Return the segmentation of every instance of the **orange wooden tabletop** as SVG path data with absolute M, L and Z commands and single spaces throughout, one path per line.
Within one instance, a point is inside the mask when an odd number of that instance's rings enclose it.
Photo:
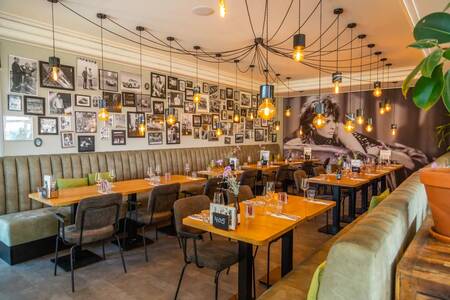
M 282 213 L 297 216 L 301 218 L 297 220 L 287 220 L 265 214 L 266 208 L 263 206 L 255 206 L 255 212 L 256 214 L 254 218 L 245 218 L 245 204 L 240 202 L 241 212 L 241 221 L 236 230 L 222 230 L 200 220 L 194 219 L 188 217 L 183 219 L 183 224 L 202 230 L 214 233 L 221 236 L 241 241 L 255 245 L 263 245 L 281 236 L 301 223 L 325 212 L 336 205 L 334 201 L 319 200 L 317 201 L 309 201 L 302 197 L 293 195 L 288 195 L 288 204 L 283 206 Z M 258 197 L 253 200 L 261 200 L 263 197 Z M 277 199 L 277 194 L 273 197 Z
M 222 168 L 213 168 L 210 170 L 205 170 L 197 171 L 197 174 L 202 176 L 206 176 L 209 178 L 214 177 L 218 177 L 222 175 L 224 171 L 224 170 L 223 166 Z M 236 170 L 231 172 L 234 175 L 238 177 L 245 171 L 241 170 Z
M 35 193 L 29 194 L 29 198 L 50 206 L 66 206 L 78 203 L 82 200 L 90 197 L 99 195 L 96 185 L 82 187 L 65 189 L 58 191 L 58 197 L 49 199 L 40 197 L 39 193 Z M 155 185 L 144 179 L 136 179 L 134 180 L 119 181 L 113 183 L 112 192 L 119 193 L 125 196 L 130 194 L 147 192 L 157 185 Z M 171 175 L 170 179 L 166 181 L 165 176 L 160 176 L 160 184 L 166 184 L 179 183 L 182 185 L 196 184 L 206 182 L 205 178 L 196 178 L 180 175 Z
M 241 165 L 241 169 L 245 170 L 248 169 L 256 169 L 264 172 L 265 171 L 275 171 L 281 166 L 279 165 L 271 165 L 259 166 L 255 163 L 251 163 L 251 164 L 246 163 L 246 164 Z
M 306 162 L 309 162 L 316 163 L 321 161 L 318 159 L 314 159 L 314 158 L 310 160 L 298 159 L 296 159 L 291 161 L 287 161 L 287 162 L 283 160 L 284 161 L 275 161 L 271 162 L 272 164 L 277 165 L 282 165 L 287 164 L 291 166 L 303 164 Z

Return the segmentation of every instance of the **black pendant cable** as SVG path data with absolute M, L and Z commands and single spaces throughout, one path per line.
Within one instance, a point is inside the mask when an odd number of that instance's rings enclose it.
M 235 92 L 234 92 L 236 95 L 238 85 L 237 82 L 238 70 L 238 66 L 239 60 L 235 59 L 234 61 L 235 65 Z M 234 110 L 233 122 L 236 123 L 240 123 L 240 114 L 236 108 L 236 106 Z M 236 98 L 234 96 L 233 94 L 233 98 Z M 235 100 L 237 99 L 233 99 Z
M 253 101 L 253 91 L 254 91 L 253 87 L 253 83 L 254 69 L 255 65 L 251 64 L 249 67 L 251 70 L 251 104 Z M 253 121 L 255 117 L 254 110 L 253 106 L 250 110 L 249 118 Z
M 194 95 L 193 97 L 193 101 L 196 105 L 197 104 L 200 102 L 201 96 L 201 92 L 199 84 L 198 71 L 198 51 L 200 48 L 200 46 L 194 46 L 195 51 L 196 63 L 196 85 L 193 90 Z
M 317 104 L 315 106 L 315 114 L 316 114 L 312 122 L 314 127 L 318 129 L 322 128 L 324 127 L 326 123 L 326 119 L 324 115 L 325 112 L 324 105 L 322 102 L 321 95 L 321 82 L 322 60 L 322 17 L 323 13 L 322 8 L 322 0 L 320 2 L 320 17 L 319 48 L 319 100 Z
M 368 44 L 368 47 L 370 51 L 369 72 L 369 90 L 370 88 L 370 84 L 372 81 L 371 75 L 372 73 L 372 50 L 375 46 L 375 44 Z M 367 120 L 367 125 L 366 123 L 365 130 L 369 133 L 373 131 L 373 118 L 371 117 L 370 116 Z
M 363 125 L 365 120 L 364 119 L 364 113 L 362 97 L 362 80 L 363 60 L 363 39 L 367 36 L 363 34 L 361 34 L 357 36 L 360 40 L 360 77 L 359 92 L 360 96 L 359 103 L 359 109 L 357 109 L 357 113 L 356 120 L 358 125 Z
M 353 77 L 352 79 L 353 73 L 353 30 L 356 26 L 356 23 L 351 23 L 346 27 L 350 28 L 350 75 L 349 96 L 349 106 L 348 113 L 346 117 L 345 125 L 344 126 L 344 130 L 348 132 L 352 132 L 355 128 L 354 122 L 355 118 L 355 117 L 352 111 L 352 83 Z
M 220 90 L 220 63 L 221 53 L 216 53 L 217 63 L 217 91 L 219 94 Z M 216 131 L 216 135 L 218 136 L 222 136 L 223 134 L 222 126 L 221 122 L 218 122 L 216 126 L 217 126 Z
M 60 70 L 60 58 L 56 57 L 55 36 L 55 30 L 54 9 L 54 3 L 58 3 L 58 0 L 47 0 L 52 3 L 51 4 L 52 25 L 52 38 L 53 52 L 53 56 L 49 57 L 49 68 L 51 76 L 51 79 L 56 82 L 58 79 L 59 74 Z
M 107 17 L 106 15 L 102 13 L 98 13 L 97 16 L 100 20 L 100 25 L 101 45 L 101 63 L 100 74 L 103 74 L 103 76 L 100 76 L 99 80 L 100 82 L 100 87 L 101 89 L 101 84 L 103 80 L 104 74 L 104 52 L 103 31 L 103 20 Z M 99 108 L 98 117 L 100 121 L 104 121 L 106 122 L 109 118 L 109 113 L 107 109 L 106 108 L 106 101 L 102 96 L 102 98 L 99 102 Z
M 334 89 L 334 94 L 338 94 L 340 90 L 340 85 L 342 82 L 342 72 L 339 72 L 339 43 L 340 25 L 339 20 L 340 22 L 340 16 L 343 12 L 343 8 L 338 8 L 334 10 L 334 14 L 338 15 L 337 16 L 337 21 L 336 19 L 337 24 L 336 41 L 336 70 L 332 75 L 332 81 Z
M 385 106 L 385 110 L 386 112 L 390 112 L 392 110 L 391 97 L 391 92 L 389 88 L 390 86 L 390 68 L 392 65 L 391 63 L 387 63 L 386 65 L 387 69 L 387 80 L 386 87 Z
M 140 87 L 140 91 L 141 97 L 142 97 L 143 75 L 142 56 L 142 32 L 144 29 L 145 28 L 141 26 L 137 26 L 136 29 L 138 32 L 139 30 L 139 47 L 140 71 L 140 82 L 141 80 Z
M 396 106 L 395 102 L 395 98 L 393 98 L 392 101 L 392 122 L 390 127 L 391 129 L 391 135 L 394 136 L 397 134 L 398 128 L 398 127 L 395 121 L 395 110 Z M 392 65 L 393 64 L 389 63 L 385 65 L 388 67 L 388 84 L 390 83 L 389 80 L 389 69 Z M 386 103 L 386 108 L 385 106 L 386 111 L 391 110 L 390 106 L 391 104 L 390 102 L 388 103 Z M 389 103 L 389 107 L 388 106 Z
M 380 51 L 378 51 L 374 53 L 377 57 L 377 67 L 376 65 L 377 72 L 376 81 L 374 82 L 374 86 L 373 95 L 376 97 L 380 97 L 382 94 L 382 90 L 381 83 L 379 80 L 379 56 L 383 53 Z
M 291 115 L 291 109 L 290 105 L 288 105 L 285 110 L 284 113 L 285 117 L 290 117 Z M 288 96 L 287 95 L 288 100 L 290 97 L 290 81 L 291 77 L 286 77 L 287 81 L 287 86 L 288 92 L 287 90 Z
M 174 37 L 170 36 L 166 38 L 169 42 L 169 54 L 170 70 L 170 76 L 172 76 L 172 41 L 174 41 Z

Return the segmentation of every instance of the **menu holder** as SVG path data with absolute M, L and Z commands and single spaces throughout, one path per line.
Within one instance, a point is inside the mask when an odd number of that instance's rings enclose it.
M 357 159 L 353 159 L 355 160 L 351 160 L 351 166 L 352 172 L 359 173 L 360 173 L 362 164 L 362 161 Z
M 304 160 L 308 161 L 311 160 L 312 156 L 312 148 L 308 147 L 305 147 L 304 150 Z
M 230 206 L 212 203 L 210 205 L 210 216 L 211 224 L 215 227 L 224 230 L 235 230 L 237 222 L 236 217 L 237 217 L 236 212 L 236 208 Z

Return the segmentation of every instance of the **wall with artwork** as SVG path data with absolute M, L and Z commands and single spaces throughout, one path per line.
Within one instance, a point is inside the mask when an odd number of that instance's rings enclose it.
M 49 71 L 48 58 L 51 50 L 4 40 L 0 40 L 1 68 L 2 125 L 0 155 L 15 155 L 101 151 L 196 147 L 205 147 L 241 143 L 252 144 L 275 143 L 280 142 L 279 133 L 274 129 L 273 121 L 265 121 L 255 117 L 259 100 L 247 91 L 241 91 L 229 86 L 217 86 L 217 82 L 201 81 L 202 95 L 200 103 L 196 105 L 193 102 L 195 78 L 184 78 L 143 68 L 141 85 L 140 67 L 105 61 L 102 70 L 99 59 L 62 52 L 57 53 L 61 60 L 62 67 L 57 81 L 53 80 Z M 110 118 L 104 122 L 98 120 L 99 106 L 103 97 Z M 169 107 L 178 120 L 172 125 L 168 125 L 165 121 L 169 113 Z M 217 136 L 217 127 L 222 129 L 223 135 Z

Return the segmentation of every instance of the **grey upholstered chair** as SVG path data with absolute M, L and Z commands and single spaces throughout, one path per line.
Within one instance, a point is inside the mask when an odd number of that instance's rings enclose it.
M 117 243 L 121 257 L 125 274 L 127 271 L 119 239 L 117 235 L 119 214 L 120 208 L 122 204 L 122 194 L 114 193 L 112 194 L 102 195 L 89 198 L 81 201 L 78 206 L 75 218 L 75 224 L 67 226 L 65 226 L 64 217 L 59 214 L 55 214 L 58 221 L 58 231 L 56 240 L 55 255 L 54 275 L 57 276 L 57 269 L 59 245 L 59 240 L 65 244 L 73 246 L 70 249 L 71 278 L 72 286 L 72 292 L 75 292 L 74 283 L 74 270 L 73 266 L 74 262 L 75 250 L 81 249 L 83 245 L 102 241 L 103 259 L 105 259 L 105 251 L 104 244 L 105 240 L 115 239 Z
M 158 228 L 171 224 L 173 217 L 173 205 L 179 196 L 180 186 L 179 182 L 174 184 L 160 185 L 153 188 L 150 193 L 147 207 L 135 210 L 129 213 L 134 220 L 143 225 L 141 231 L 140 235 L 142 235 L 144 246 L 145 259 L 148 263 L 147 245 L 146 244 L 145 232 L 147 228 L 155 228 L 155 238 L 158 239 Z
M 251 188 L 247 185 L 240 185 L 239 188 L 238 201 L 240 202 L 252 199 L 255 197 Z M 227 198 L 227 200 L 229 204 L 233 202 L 234 196 L 227 190 L 226 194 Z
M 291 171 L 288 164 L 284 164 L 286 165 L 281 165 L 277 170 L 275 174 L 275 190 L 278 191 L 282 191 L 287 192 L 288 180 L 289 182 L 290 177 L 289 175 Z
M 197 267 L 201 268 L 205 267 L 215 271 L 215 299 L 218 299 L 218 282 L 220 274 L 222 271 L 237 263 L 239 259 L 238 252 L 238 244 L 225 240 L 204 241 L 197 243 L 200 240 L 202 240 L 202 236 L 198 234 L 193 234 L 190 228 L 182 224 L 182 220 L 190 215 L 199 213 L 203 210 L 209 209 L 210 199 L 204 195 L 195 196 L 181 199 L 175 202 L 174 207 L 175 222 L 177 234 L 182 243 L 182 247 L 185 264 L 182 269 L 176 291 L 175 300 L 177 297 L 186 267 L 191 263 L 195 263 Z M 190 250 L 187 245 L 188 240 L 192 240 L 193 246 Z
M 256 169 L 248 169 L 243 172 L 240 177 L 240 185 L 243 186 L 249 186 L 255 195 L 256 191 L 256 183 L 258 174 L 258 170 Z
M 211 177 L 213 178 L 209 178 L 205 185 L 203 193 L 203 195 L 209 196 L 207 197 L 212 201 L 214 197 L 214 193 L 219 189 L 220 189 L 221 182 L 223 181 L 223 178 L 219 177 Z

